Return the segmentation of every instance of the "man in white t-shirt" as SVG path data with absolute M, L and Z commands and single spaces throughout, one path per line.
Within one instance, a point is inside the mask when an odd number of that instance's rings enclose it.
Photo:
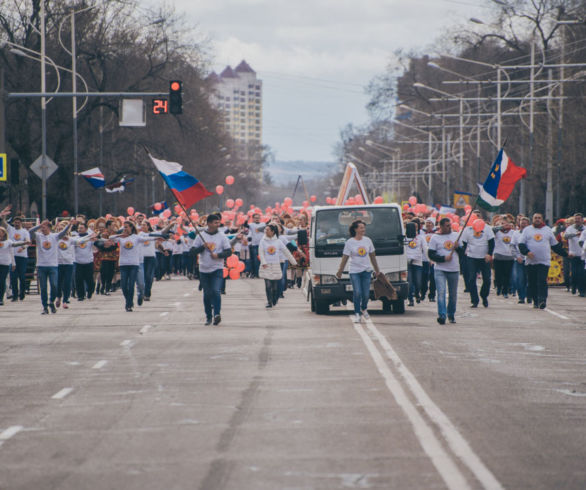
M 495 237 L 493 231 L 489 226 L 485 225 L 482 230 L 477 231 L 471 227 L 467 227 L 462 234 L 461 238 L 465 254 L 466 266 L 466 283 L 470 296 L 473 309 L 477 307 L 481 298 L 484 307 L 488 307 L 488 296 L 490 291 L 491 277 L 491 266 L 495 244 Z M 482 276 L 482 285 L 480 291 L 480 299 L 477 288 L 477 275 L 480 272 Z
M 533 216 L 532 225 L 525 228 L 520 238 L 518 246 L 521 253 L 526 256 L 528 283 L 528 296 L 532 298 L 534 308 L 545 309 L 548 293 L 547 279 L 551 261 L 551 252 L 552 250 L 562 257 L 567 257 L 567 253 L 563 248 L 562 244 L 557 241 L 551 229 L 545 225 L 542 214 L 536 212 Z
M 429 259 L 435 263 L 434 270 L 434 275 L 436 284 L 438 315 L 437 321 L 441 325 L 445 324 L 446 320 L 446 315 L 450 323 L 456 323 L 455 316 L 457 300 L 457 292 L 460 266 L 457 253 L 458 245 L 458 234 L 451 231 L 451 220 L 447 218 L 440 219 L 439 231 L 431 237 L 428 247 L 428 253 Z M 449 295 L 449 300 L 446 309 L 446 289 Z
M 584 272 L 585 264 L 582 255 L 582 248 L 580 245 L 580 238 L 585 229 L 583 221 L 583 215 L 580 213 L 574 213 L 574 224 L 569 226 L 564 233 L 564 237 L 568 242 L 568 252 L 571 269 L 571 290 L 572 294 L 579 293 L 580 297 L 584 297 L 586 289 L 586 276 Z
M 259 214 L 255 213 L 252 217 L 252 223 L 249 223 L 250 237 L 250 253 L 252 272 L 252 277 L 258 277 L 260 262 L 258 256 L 258 250 L 260 242 L 264 235 L 265 224 L 260 221 L 261 218 Z
M 200 281 L 203 291 L 203 299 L 206 318 L 206 326 L 211 324 L 218 325 L 221 321 L 221 292 L 223 277 L 224 259 L 230 256 L 232 252 L 230 242 L 227 236 L 218 230 L 221 224 L 221 216 L 218 214 L 210 214 L 207 218 L 207 229 L 200 232 L 195 239 L 193 245 L 195 254 L 200 254 L 199 269 Z

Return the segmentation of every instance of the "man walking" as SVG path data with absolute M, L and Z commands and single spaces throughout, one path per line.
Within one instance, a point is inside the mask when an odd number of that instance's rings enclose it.
M 528 296 L 532 299 L 534 308 L 546 309 L 548 290 L 547 279 L 551 261 L 551 252 L 552 250 L 562 257 L 567 257 L 567 253 L 563 248 L 562 244 L 557 241 L 551 229 L 545 225 L 542 214 L 534 213 L 532 221 L 532 225 L 525 228 L 520 238 L 518 246 L 521 253 L 526 256 L 528 283 Z
M 428 250 L 429 259 L 435 263 L 434 272 L 437 294 L 437 299 L 438 315 L 437 322 L 441 325 L 445 324 L 446 320 L 446 314 L 450 323 L 456 323 L 455 316 L 457 300 L 457 291 L 459 275 L 459 263 L 458 256 L 453 256 L 458 246 L 458 234 L 451 231 L 451 222 L 449 218 L 444 218 L 440 221 L 439 228 L 439 232 L 433 235 L 430 240 Z M 449 301 L 446 309 L 446 289 L 449 294 Z
M 479 298 L 476 281 L 477 275 L 480 272 L 482 276 L 482 284 L 480 292 L 480 296 L 484 307 L 488 307 L 488 298 L 490 290 L 491 278 L 491 266 L 495 244 L 495 237 L 491 228 L 485 225 L 482 230 L 477 231 L 471 227 L 466 228 L 462 235 L 463 248 L 465 252 L 466 268 L 466 276 L 465 278 L 470 295 L 473 309 L 477 307 L 479 302 Z
M 585 297 L 586 284 L 585 265 L 582 255 L 582 248 L 580 245 L 580 237 L 584 231 L 583 216 L 580 212 L 574 215 L 574 224 L 569 226 L 565 232 L 564 237 L 568 242 L 568 253 L 571 269 L 571 290 L 572 294 L 579 293 L 580 297 Z

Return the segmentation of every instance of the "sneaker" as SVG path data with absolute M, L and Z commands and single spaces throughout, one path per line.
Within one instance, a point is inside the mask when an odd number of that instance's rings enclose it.
M 542 310 L 546 308 L 546 303 L 547 302 L 543 301 L 539 303 L 539 309 L 543 309 Z
M 44 308 L 41 314 L 42 315 L 48 315 L 49 313 L 49 312 L 48 308 Z
M 482 301 L 482 303 L 485 308 L 488 307 L 488 302 L 487 298 L 483 298 Z
M 221 321 L 221 316 L 222 315 L 218 314 L 214 316 L 213 321 L 213 325 L 218 325 Z
M 438 319 L 437 320 L 438 324 L 443 325 L 445 324 L 446 320 L 446 318 L 441 316 L 436 318 Z
M 430 297 L 429 300 L 429 302 L 433 302 L 431 303 L 435 302 L 435 298 L 434 297 Z
M 65 301 L 62 305 L 62 306 L 64 309 L 68 309 L 69 307 L 68 303 L 65 303 Z
M 409 300 L 408 305 L 409 306 L 413 307 L 414 306 L 414 302 L 411 298 L 411 300 Z
M 418 297 L 416 297 L 416 303 L 419 304 L 420 304 L 420 298 Z
M 127 312 L 132 312 L 133 310 L 133 308 L 129 306 L 126 306 L 125 309 Z
M 16 302 L 18 301 L 18 297 L 14 296 L 12 296 L 11 300 L 12 302 Z
M 359 313 L 355 313 L 353 317 L 353 323 L 360 323 L 361 319 L 361 315 Z
M 365 320 L 369 320 L 370 319 L 370 315 L 368 314 L 367 310 L 363 310 L 362 312 L 362 316 Z
M 140 307 L 143 303 L 144 298 L 143 297 L 141 294 L 140 296 L 138 296 L 137 302 Z
M 533 306 L 534 309 L 538 309 L 539 307 L 540 306 L 536 303 L 534 303 Z
M 456 322 L 455 317 L 448 317 L 449 322 L 453 324 L 457 323 Z
M 478 307 L 478 303 L 472 303 L 471 306 L 471 308 L 476 308 Z
M 150 296 L 145 296 L 144 299 L 144 301 L 150 301 Z
M 273 305 L 272 302 L 268 302 L 265 306 L 265 308 L 272 308 Z
M 209 317 L 207 319 L 206 317 L 205 325 L 208 326 L 212 324 L 212 319 L 213 318 Z
M 61 303 L 61 299 L 59 298 L 57 298 L 55 302 L 55 306 L 58 307 L 60 307 Z
M 50 303 L 49 306 L 50 309 L 52 314 L 56 313 L 56 308 L 54 304 L 52 303 Z
M 523 299 L 519 299 L 518 302 L 518 304 L 524 304 L 525 302 L 525 300 Z
M 503 298 L 508 299 L 508 293 L 503 293 Z

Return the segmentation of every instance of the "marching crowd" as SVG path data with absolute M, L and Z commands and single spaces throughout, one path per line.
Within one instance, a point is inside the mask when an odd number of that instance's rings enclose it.
M 125 218 L 108 215 L 92 220 L 83 216 L 27 226 L 26 220 L 7 207 L 0 212 L 0 306 L 4 301 L 7 279 L 10 285 L 10 301 L 24 300 L 30 286 L 29 261 L 34 260 L 43 314 L 56 313 L 58 308 L 69 309 L 72 296 L 79 302 L 89 300 L 95 295 L 108 295 L 120 288 L 123 294 L 125 311 L 133 312 L 135 292 L 138 306 L 151 299 L 154 282 L 180 275 L 199 280 L 207 325 L 221 323 L 221 295 L 225 294 L 226 280 L 244 277 L 265 279 L 266 308 L 274 308 L 289 287 L 301 287 L 303 272 L 309 261 L 309 219 L 306 209 L 273 211 L 267 214 L 254 210 L 237 220 L 234 212 L 214 213 L 204 216 L 180 214 L 173 218 L 169 214 L 148 218 L 145 214 L 132 212 Z M 418 228 L 415 238 L 406 239 L 405 248 L 408 261 L 409 307 L 426 300 L 437 303 L 439 324 L 455 323 L 458 283 L 461 274 L 473 308 L 488 307 L 493 275 L 496 294 L 505 297 L 516 296 L 519 303 L 529 303 L 542 310 L 547 307 L 548 279 L 552 251 L 564 258 L 564 282 L 567 290 L 584 298 L 586 283 L 586 230 L 580 212 L 548 228 L 539 212 L 531 216 L 496 215 L 489 225 L 478 213 L 469 209 L 464 217 L 442 217 L 430 212 L 415 213 L 407 208 L 403 215 L 405 223 L 411 222 Z M 350 228 L 340 267 L 339 276 L 349 260 L 351 280 L 354 286 L 355 322 L 367 317 L 368 292 L 372 269 L 379 273 L 374 246 L 369 242 L 366 223 L 356 221 Z M 359 249 L 367 249 L 368 254 L 357 254 Z

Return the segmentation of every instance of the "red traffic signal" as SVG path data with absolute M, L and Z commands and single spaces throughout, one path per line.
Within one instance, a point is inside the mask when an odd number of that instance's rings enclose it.
M 182 82 L 177 80 L 173 80 L 169 82 L 169 113 L 174 114 L 182 114 Z

